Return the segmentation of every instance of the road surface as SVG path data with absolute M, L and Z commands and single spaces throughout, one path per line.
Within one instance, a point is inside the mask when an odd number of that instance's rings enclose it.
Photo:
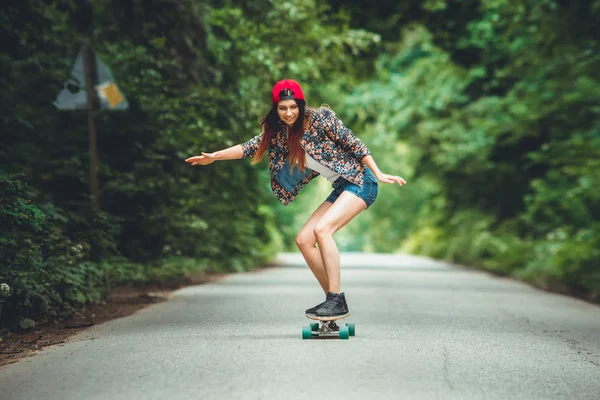
M 301 327 L 310 323 L 302 311 L 323 300 L 318 285 L 297 254 L 281 254 L 281 266 L 251 273 L 231 275 L 215 283 L 185 288 L 175 292 L 167 302 L 153 305 L 133 315 L 96 326 L 70 339 L 67 343 L 45 349 L 40 354 L 0 369 L 0 399 L 34 399 L 87 400 L 104 399 L 302 399 L 315 398 L 338 399 L 600 399 L 600 308 L 582 301 L 533 289 L 526 285 L 418 257 L 359 254 L 343 254 L 342 289 L 346 294 L 351 313 L 347 321 L 356 323 L 356 336 L 349 339 L 301 340 Z

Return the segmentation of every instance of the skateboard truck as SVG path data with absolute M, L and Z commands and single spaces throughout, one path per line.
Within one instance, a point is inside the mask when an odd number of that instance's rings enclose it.
M 341 339 L 347 339 L 351 336 L 355 336 L 355 324 L 351 323 L 347 323 L 341 327 L 335 322 L 338 319 L 346 318 L 349 314 L 333 317 L 318 317 L 314 315 L 305 314 L 307 318 L 319 321 L 310 324 L 310 326 L 304 326 L 302 329 L 302 339 L 309 339 L 315 337 L 338 337 Z

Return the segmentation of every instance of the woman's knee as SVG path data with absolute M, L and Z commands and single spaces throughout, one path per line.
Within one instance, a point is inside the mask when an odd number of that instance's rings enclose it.
M 315 237 L 317 241 L 321 239 L 332 235 L 333 233 L 331 227 L 326 224 L 317 224 L 314 229 L 313 231 L 314 237 Z
M 316 244 L 316 240 L 312 232 L 300 232 L 296 238 L 296 243 L 297 247 L 301 250 L 304 249 L 308 249 L 315 246 Z

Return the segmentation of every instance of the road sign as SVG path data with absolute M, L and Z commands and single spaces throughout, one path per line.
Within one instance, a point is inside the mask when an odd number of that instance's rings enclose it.
M 98 108 L 110 110 L 128 110 L 128 102 L 118 87 L 108 67 L 94 54 L 89 45 L 85 43 L 75 61 L 71 71 L 71 76 L 57 97 L 54 103 L 58 110 L 73 110 L 86 109 L 88 114 L 89 138 L 89 160 L 91 207 L 95 214 L 99 210 L 98 169 L 98 160 L 96 146 L 96 136 L 95 115 Z
M 65 84 L 63 89 L 58 95 L 54 103 L 59 110 L 67 110 L 88 109 L 88 104 L 86 92 L 84 59 L 82 50 L 77 57 L 71 71 L 71 77 Z M 94 86 L 99 102 L 99 108 L 110 110 L 124 110 L 128 109 L 128 103 L 125 97 L 118 87 L 108 67 L 102 62 L 98 56 L 94 55 L 95 64 L 95 73 Z

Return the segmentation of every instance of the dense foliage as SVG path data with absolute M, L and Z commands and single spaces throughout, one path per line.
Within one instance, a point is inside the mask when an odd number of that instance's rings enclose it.
M 261 175 L 247 162 L 222 163 L 205 168 L 192 168 L 182 160 L 201 151 L 211 151 L 238 143 L 256 134 L 259 117 L 268 110 L 269 91 L 273 81 L 289 74 L 309 83 L 329 78 L 336 72 L 355 68 L 347 54 L 358 54 L 376 41 L 377 36 L 349 29 L 343 19 L 325 13 L 325 7 L 312 0 L 302 0 L 292 4 L 262 0 L 252 2 L 220 1 L 91 1 L 83 7 L 79 1 L 9 1 L 0 12 L 0 22 L 3 35 L 2 70 L 7 72 L 1 82 L 2 125 L 0 222 L 2 226 L 0 280 L 11 288 L 2 312 L 6 324 L 21 316 L 37 317 L 69 312 L 86 303 L 101 300 L 112 285 L 152 280 L 162 281 L 205 269 L 244 270 L 258 265 L 278 250 L 273 215 Z M 91 212 L 89 199 L 88 130 L 86 111 L 57 111 L 52 103 L 67 79 L 83 40 L 88 40 L 94 51 L 111 69 L 130 106 L 127 111 L 100 111 L 97 115 L 100 190 L 100 213 Z M 279 35 L 284 30 L 304 37 L 300 42 L 291 35 Z M 308 57 L 316 52 L 329 54 L 328 59 Z
M 381 251 L 407 250 L 520 277 L 542 287 L 577 293 L 594 299 L 600 292 L 600 197 L 596 188 L 600 182 L 600 40 L 600 1 L 585 2 L 498 0 L 461 1 L 432 0 L 424 2 L 342 3 L 359 27 L 372 29 L 387 39 L 385 50 L 378 59 L 374 78 L 360 84 L 344 104 L 347 121 L 374 145 L 399 140 L 407 146 L 376 151 L 385 168 L 406 175 L 414 186 L 378 200 L 369 220 L 379 221 L 376 225 L 357 224 L 351 233 L 374 238 L 373 249 Z M 381 19 L 398 24 L 375 24 Z M 402 156 L 394 160 L 389 154 Z
M 515 276 L 547 288 L 575 292 L 594 298 L 600 293 L 600 199 L 595 189 L 600 182 L 600 52 L 600 1 L 585 2 L 505 0 L 350 1 L 196 0 L 142 2 L 134 0 L 76 0 L 6 1 L 0 13 L 2 35 L 0 102 L 2 108 L 0 154 L 0 275 L 2 310 L 4 325 L 24 316 L 37 317 L 67 313 L 89 302 L 101 301 L 113 285 L 149 281 L 163 281 L 206 269 L 247 270 L 283 249 L 293 249 L 296 231 L 331 189 L 324 181 L 312 184 L 288 208 L 280 207 L 269 191 L 267 166 L 237 160 L 194 169 L 182 162 L 186 156 L 231 146 L 256 134 L 259 117 L 269 109 L 269 89 L 275 80 L 290 76 L 302 82 L 310 105 L 328 103 L 368 145 L 382 170 L 408 178 L 407 187 L 383 186 L 377 203 L 338 235 L 341 249 L 420 253 Z M 53 104 L 85 39 L 113 73 L 130 106 L 127 111 L 97 113 L 100 190 L 100 213 L 90 211 L 87 116 L 85 111 L 58 112 Z

